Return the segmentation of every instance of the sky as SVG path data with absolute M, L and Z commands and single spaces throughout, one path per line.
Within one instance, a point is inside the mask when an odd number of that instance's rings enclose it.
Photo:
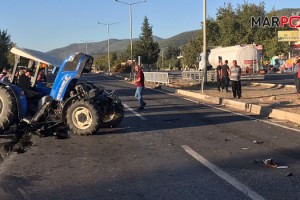
M 110 26 L 110 38 L 121 39 L 130 39 L 130 18 L 129 5 L 117 2 L 113 0 L 0 0 L 0 30 L 7 30 L 11 36 L 11 40 L 19 47 L 37 50 L 45 52 L 57 48 L 64 47 L 73 43 L 100 42 L 108 39 L 107 26 L 96 23 L 118 23 Z M 148 0 L 145 2 L 132 5 L 132 23 L 133 38 L 139 37 L 143 21 L 145 16 L 147 17 L 151 26 L 153 31 L 153 35 L 166 39 L 183 32 L 200 29 L 203 18 L 203 0 Z M 235 8 L 237 4 L 243 4 L 245 0 L 207 0 L 207 16 L 215 18 L 218 8 L 222 7 L 230 1 Z M 266 11 L 269 11 L 274 7 L 277 9 L 299 7 L 299 0 L 269 0 L 265 1 Z M 248 3 L 259 4 L 263 0 L 248 0 Z M 135 3 L 141 0 L 121 0 L 127 3 Z

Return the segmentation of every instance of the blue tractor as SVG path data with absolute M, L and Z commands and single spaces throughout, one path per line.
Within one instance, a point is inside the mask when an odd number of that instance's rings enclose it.
M 83 73 L 90 73 L 93 61 L 93 57 L 82 53 L 74 53 L 65 59 L 59 68 L 52 86 L 52 88 L 46 86 L 46 84 L 37 81 L 41 68 L 41 62 L 46 63 L 46 59 L 39 57 L 44 53 L 14 48 L 10 51 L 16 54 L 16 61 L 8 82 L 0 82 L 0 134 L 10 133 L 19 130 L 26 132 L 37 132 L 43 135 L 48 134 L 63 128 L 68 128 L 74 133 L 80 135 L 90 135 L 96 133 L 101 128 L 115 127 L 119 125 L 124 117 L 124 110 L 120 100 L 113 91 L 109 92 L 103 89 L 96 87 L 93 83 L 79 80 Z M 31 75 L 29 87 L 27 83 L 28 79 L 24 76 L 24 72 L 18 74 L 18 71 L 22 71 L 18 65 L 20 58 L 25 58 L 30 61 L 28 65 Z

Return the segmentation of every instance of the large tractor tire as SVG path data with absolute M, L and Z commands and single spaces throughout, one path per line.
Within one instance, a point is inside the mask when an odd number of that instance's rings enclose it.
M 83 100 L 79 100 L 81 101 L 77 101 L 70 106 L 67 111 L 67 115 L 66 117 L 68 126 L 75 134 L 82 135 L 91 135 L 97 132 L 100 127 L 101 116 L 98 108 L 95 104 L 89 101 Z
M 116 127 L 120 124 L 124 117 L 124 109 L 122 104 L 120 103 L 111 103 L 108 108 L 108 113 L 104 116 L 103 121 L 101 125 L 101 127 L 106 128 L 112 128 Z
M 0 134 L 11 125 L 14 120 L 17 113 L 17 105 L 16 100 L 14 97 L 14 96 L 10 90 L 2 86 L 0 86 Z

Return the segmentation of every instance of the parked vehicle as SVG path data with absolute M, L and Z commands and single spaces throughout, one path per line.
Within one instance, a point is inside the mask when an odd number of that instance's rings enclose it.
M 93 61 L 93 57 L 83 53 L 74 53 L 66 58 L 59 68 L 53 84 L 52 88 L 46 87 L 46 85 L 37 81 L 37 77 L 40 71 L 40 67 L 42 63 L 49 65 L 51 64 L 49 57 L 40 52 L 33 55 L 32 52 L 22 49 L 14 48 L 10 51 L 15 54 L 15 63 L 9 83 L 4 82 L 0 82 L 0 134 L 18 130 L 39 132 L 41 134 L 45 134 L 52 133 L 58 129 L 67 127 L 74 133 L 80 135 L 90 135 L 96 133 L 100 127 L 115 127 L 120 124 L 124 116 L 124 110 L 120 99 L 115 95 L 114 91 L 110 92 L 97 87 L 93 83 L 87 82 L 79 82 L 78 80 L 83 73 L 90 73 Z M 28 65 L 34 74 L 31 78 L 31 88 L 24 88 L 24 84 L 20 83 L 16 75 L 20 58 L 26 58 L 31 64 Z
M 251 45 L 246 45 L 242 46 L 240 45 L 225 47 L 218 47 L 210 50 L 207 54 L 207 67 L 210 68 L 216 69 L 218 65 L 220 60 L 224 61 L 227 60 L 229 61 L 230 66 L 233 60 L 237 60 L 237 64 L 241 67 L 243 71 L 246 71 L 246 69 L 258 70 L 258 62 L 260 59 L 260 51 L 257 50 L 256 45 L 249 44 Z M 201 60 L 199 64 L 199 70 L 203 70 L 204 68 L 202 62 L 202 52 L 200 56 Z

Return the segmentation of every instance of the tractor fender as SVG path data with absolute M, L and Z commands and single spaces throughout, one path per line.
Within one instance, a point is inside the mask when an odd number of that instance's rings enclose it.
M 73 96 L 69 98 L 64 102 L 61 114 L 61 117 L 62 121 L 66 121 L 67 110 L 71 104 L 72 104 L 74 100 L 78 99 L 77 95 L 75 96 Z
M 23 90 L 20 88 L 12 84 L 5 82 L 0 82 L 1 85 L 5 86 L 5 87 L 10 89 L 13 94 L 15 99 L 16 99 L 17 104 L 17 108 L 18 118 L 19 120 L 23 118 L 27 115 L 27 100 Z

